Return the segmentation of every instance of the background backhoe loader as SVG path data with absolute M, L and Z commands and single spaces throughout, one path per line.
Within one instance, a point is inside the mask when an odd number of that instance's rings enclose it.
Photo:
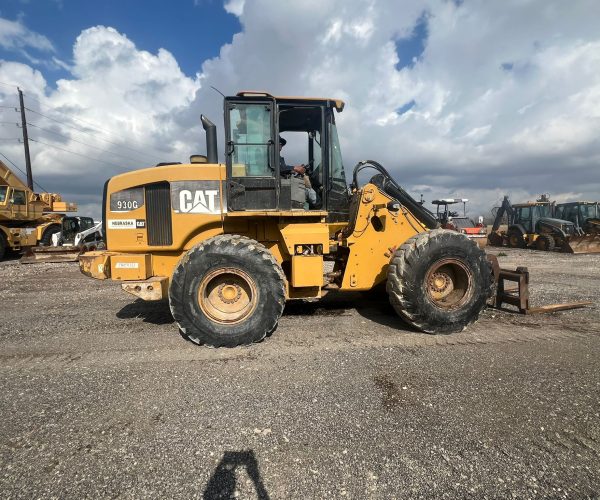
M 600 252 L 600 202 L 577 201 L 575 202 L 561 203 L 556 205 L 555 210 L 555 216 L 561 219 L 571 221 L 575 226 L 576 236 L 571 237 L 568 242 L 569 250 L 575 253 L 595 253 Z
M 77 210 L 77 204 L 63 201 L 59 194 L 51 193 L 36 193 L 20 180 L 4 163 L 0 161 L 0 261 L 4 256 L 7 250 L 17 251 L 40 244 L 45 245 L 51 244 L 53 234 L 60 232 L 62 220 L 65 212 L 73 212 Z
M 511 205 L 507 195 L 505 196 L 502 204 L 497 211 L 494 223 L 488 236 L 489 245 L 500 246 L 506 244 L 513 248 L 522 248 L 531 247 L 541 250 L 550 251 L 556 249 L 569 253 L 595 253 L 600 252 L 600 241 L 593 236 L 583 236 L 574 222 L 563 217 L 557 218 L 554 203 L 550 201 L 545 194 L 540 199 L 534 202 Z M 505 215 L 508 220 L 508 228 L 506 233 L 499 232 L 499 228 Z
M 344 103 L 338 99 L 277 97 L 264 93 L 244 92 L 225 98 L 225 164 L 217 163 L 216 127 L 205 117 L 201 117 L 207 140 L 207 157 L 195 155 L 191 164 L 169 164 L 122 174 L 109 179 L 104 186 L 103 217 L 106 251 L 90 252 L 80 257 L 80 270 L 91 278 L 121 280 L 123 289 L 145 300 L 168 299 L 172 314 L 184 335 L 196 343 L 212 346 L 235 346 L 259 341 L 275 329 L 287 300 L 320 298 L 327 293 L 365 291 L 385 283 L 391 304 L 404 321 L 420 331 L 443 334 L 460 331 L 476 320 L 495 290 L 492 267 L 483 250 L 461 233 L 440 229 L 435 216 L 405 192 L 379 163 L 364 160 L 354 168 L 350 190 L 346 181 L 334 113 L 343 111 Z M 305 142 L 303 162 L 307 177 L 281 176 L 280 134 Z M 310 184 L 318 199 L 307 202 L 306 189 Z M 333 261 L 333 271 L 324 272 L 324 261 Z

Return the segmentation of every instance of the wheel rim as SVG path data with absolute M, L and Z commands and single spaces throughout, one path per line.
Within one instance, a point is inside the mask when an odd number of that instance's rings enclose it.
M 509 242 L 512 247 L 517 247 L 519 242 L 519 238 L 517 235 L 513 234 L 509 236 Z
M 429 270 L 425 279 L 425 285 L 428 298 L 435 306 L 446 310 L 459 308 L 471 298 L 473 291 L 473 275 L 470 269 L 460 260 L 448 258 L 436 262 Z
M 242 322 L 253 313 L 258 302 L 258 291 L 254 281 L 246 272 L 233 268 L 221 268 L 213 271 L 204 277 L 198 287 L 198 303 L 203 313 L 216 323 L 231 325 Z

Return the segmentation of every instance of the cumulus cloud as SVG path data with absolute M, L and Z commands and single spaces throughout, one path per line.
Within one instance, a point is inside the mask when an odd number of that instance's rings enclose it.
M 277 95 L 329 96 L 347 100 L 346 110 L 338 116 L 346 168 L 367 157 L 380 161 L 414 194 L 424 193 L 426 200 L 450 196 L 471 198 L 474 212 L 484 213 L 506 193 L 516 201 L 534 198 L 538 192 L 548 192 L 558 199 L 567 197 L 600 198 L 600 142 L 597 135 L 600 124 L 600 36 L 597 26 L 600 4 L 592 0 L 579 0 L 568 3 L 544 0 L 492 2 L 473 0 L 464 3 L 445 0 L 345 0 L 292 2 L 227 0 L 223 8 L 238 17 L 243 28 L 212 60 L 198 61 L 199 75 L 184 76 L 172 54 L 162 49 L 156 55 L 136 49 L 134 42 L 111 28 L 98 27 L 83 31 L 75 43 L 71 78 L 59 81 L 55 91 L 48 90 L 40 74 L 29 68 L 19 68 L 20 78 L 33 77 L 35 92 L 43 103 L 78 116 L 117 135 L 119 145 L 151 144 L 148 155 L 180 160 L 204 148 L 198 117 L 202 111 L 218 124 L 222 148 L 222 101 L 211 85 L 230 95 L 242 89 L 265 90 Z M 75 166 L 65 156 L 48 150 L 43 164 L 62 173 Z M 78 172 L 91 172 L 94 183 L 101 176 L 92 171 L 105 168 L 104 177 L 120 169 L 78 162 Z M 106 143 L 110 160 L 125 168 L 135 165 L 119 161 L 113 153 L 125 151 Z M 91 155 L 93 151 L 70 142 L 68 146 Z M 402 50 L 405 44 L 421 47 L 418 53 Z M 92 196 L 92 181 L 85 183 L 85 192 Z M 0 69 L 0 81 L 7 77 L 4 62 Z
M 45 52 L 55 52 L 54 46 L 48 38 L 38 33 L 31 31 L 23 24 L 21 20 L 13 21 L 4 18 L 0 18 L 0 46 L 5 49 L 10 50 L 21 49 L 29 47 Z
M 239 17 L 242 15 L 244 8 L 245 0 L 227 0 L 224 4 L 224 9 L 228 12 Z
M 189 144 L 182 143 L 176 119 L 179 110 L 188 108 L 199 85 L 199 77 L 188 77 L 182 73 L 175 58 L 167 51 L 161 48 L 156 55 L 137 49 L 132 41 L 112 28 L 99 26 L 84 30 L 75 42 L 73 53 L 72 78 L 59 80 L 54 90 L 50 88 L 40 72 L 22 63 L 0 61 L 0 82 L 22 86 L 25 92 L 34 175 L 43 187 L 80 202 L 96 216 L 100 216 L 99 201 L 101 186 L 108 177 L 127 170 L 155 164 L 160 161 L 183 160 L 189 153 Z M 20 160 L 23 156 L 21 144 L 4 142 L 1 147 L 7 156 Z M 16 104 L 16 89 L 3 85 L 1 91 L 4 103 Z
M 245 29 L 223 48 L 219 57 L 206 62 L 202 68 L 203 88 L 199 90 L 195 107 L 205 106 L 211 98 L 208 83 L 231 92 L 240 88 L 266 89 L 276 94 L 325 95 L 346 99 L 348 108 L 338 117 L 347 169 L 362 158 L 380 159 L 409 189 L 427 189 L 431 198 L 452 195 L 470 197 L 474 202 L 474 210 L 482 212 L 508 192 L 514 200 L 533 199 L 538 191 L 549 191 L 558 199 L 569 193 L 588 198 L 600 198 L 600 144 L 597 137 L 600 106 L 600 40 L 596 20 L 600 7 L 596 2 L 584 0 L 568 4 L 544 1 L 491 3 L 483 1 L 459 2 L 427 0 L 402 2 L 365 0 L 326 2 L 309 1 L 283 5 L 264 0 L 247 3 L 239 18 Z M 409 61 L 401 60 L 398 44 L 413 37 L 419 23 L 426 23 L 422 54 Z

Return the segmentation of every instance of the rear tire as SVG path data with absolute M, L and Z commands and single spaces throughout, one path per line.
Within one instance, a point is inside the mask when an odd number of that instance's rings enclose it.
M 275 329 L 285 306 L 285 277 L 281 268 L 271 253 L 261 244 L 246 237 L 235 235 L 220 235 L 199 244 L 186 253 L 175 268 L 169 291 L 169 303 L 171 311 L 183 334 L 195 343 L 215 347 L 234 347 L 260 341 Z
M 52 225 L 45 229 L 45 230 L 39 242 L 41 245 L 46 246 L 51 246 L 52 244 L 52 236 L 57 233 L 61 232 L 61 227 L 58 225 Z
M 536 240 L 535 244 L 537 249 L 541 251 L 553 251 L 556 245 L 553 237 L 549 235 L 540 235 Z
M 507 243 L 510 248 L 526 248 L 526 243 L 524 239 L 524 234 L 518 229 L 514 228 L 508 230 L 507 235 Z
M 445 334 L 461 331 L 476 320 L 493 293 L 494 283 L 492 270 L 484 252 L 472 241 L 463 235 L 452 231 L 437 229 L 416 235 L 408 240 L 395 252 L 388 270 L 388 294 L 393 307 L 403 320 L 415 328 L 426 333 Z

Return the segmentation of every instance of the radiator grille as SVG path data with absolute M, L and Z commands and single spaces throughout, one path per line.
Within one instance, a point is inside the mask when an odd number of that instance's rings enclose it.
M 172 224 L 171 211 L 170 186 L 168 182 L 161 182 L 163 183 L 150 184 L 145 187 L 145 194 L 147 225 L 148 244 L 151 246 L 170 246 L 172 243 Z

